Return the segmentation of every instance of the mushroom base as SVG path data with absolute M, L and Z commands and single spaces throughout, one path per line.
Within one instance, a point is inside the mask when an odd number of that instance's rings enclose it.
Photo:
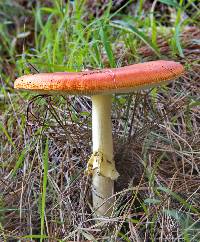
M 109 217 L 112 215 L 113 211 L 113 207 L 115 199 L 115 198 L 116 197 L 112 196 L 114 192 L 114 181 L 109 178 L 99 175 L 97 171 L 95 170 L 93 175 L 92 182 L 92 187 L 93 205 L 94 211 L 97 216 L 104 216 Z

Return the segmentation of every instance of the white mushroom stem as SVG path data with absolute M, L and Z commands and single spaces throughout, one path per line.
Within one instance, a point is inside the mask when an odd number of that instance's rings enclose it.
M 89 161 L 89 165 L 87 166 L 92 166 L 92 174 L 93 172 L 92 186 L 93 206 L 95 213 L 99 216 L 111 216 L 113 209 L 114 198 L 108 199 L 113 195 L 114 191 L 114 180 L 119 176 L 115 168 L 115 163 L 113 159 L 113 149 L 112 128 L 111 115 L 112 95 L 93 95 L 92 98 L 92 132 L 93 150 L 93 154 Z

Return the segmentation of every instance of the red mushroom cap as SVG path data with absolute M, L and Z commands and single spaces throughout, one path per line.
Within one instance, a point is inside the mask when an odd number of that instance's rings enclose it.
M 154 61 L 138 64 L 117 68 L 104 69 L 91 71 L 75 72 L 66 72 L 44 73 L 25 75 L 16 79 L 14 84 L 14 88 L 19 89 L 26 90 L 30 90 L 42 93 L 50 93 L 59 92 L 72 94 L 93 95 L 97 94 L 118 93 L 124 93 L 131 92 L 135 90 L 160 85 L 165 83 L 180 76 L 184 71 L 183 67 L 179 62 L 169 61 L 160 60 L 158 61 Z

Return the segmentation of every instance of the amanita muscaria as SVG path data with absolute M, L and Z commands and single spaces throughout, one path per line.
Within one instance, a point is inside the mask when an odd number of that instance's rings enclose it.
M 114 190 L 114 181 L 119 175 L 115 167 L 115 163 L 113 157 L 113 150 L 112 129 L 111 114 L 112 94 L 117 93 L 126 93 L 141 89 L 149 88 L 167 83 L 171 80 L 180 76 L 184 70 L 183 66 L 179 62 L 159 60 L 117 68 L 78 72 L 74 73 L 70 72 L 44 73 L 26 75 L 18 78 L 14 84 L 14 88 L 22 90 L 29 90 L 41 93 L 56 94 L 64 94 L 87 95 L 91 96 L 92 102 L 92 132 L 93 152 L 87 166 L 87 174 L 92 174 L 92 182 L 93 206 L 94 210 L 98 216 L 110 216 L 113 210 L 113 204 L 114 200 L 113 196 Z

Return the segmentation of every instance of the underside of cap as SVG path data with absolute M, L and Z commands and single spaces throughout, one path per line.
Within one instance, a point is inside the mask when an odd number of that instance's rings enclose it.
M 75 72 L 67 72 L 45 73 L 33 74 L 27 75 L 20 77 L 16 80 L 14 84 L 14 88 L 24 90 L 30 90 L 41 93 L 64 93 L 86 95 L 90 95 L 114 93 L 125 93 L 140 89 L 157 86 L 163 84 L 180 76 L 184 71 L 183 66 L 179 63 L 172 61 L 165 61 L 162 60 L 158 61 L 154 61 L 117 68 L 105 69 L 91 71 Z

